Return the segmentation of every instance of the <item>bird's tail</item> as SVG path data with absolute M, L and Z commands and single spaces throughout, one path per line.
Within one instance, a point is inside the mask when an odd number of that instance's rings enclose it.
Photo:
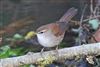
M 73 17 L 77 14 L 77 9 L 76 9 L 74 7 L 70 8 L 60 19 L 59 22 L 67 22 L 68 23 L 72 18 Z

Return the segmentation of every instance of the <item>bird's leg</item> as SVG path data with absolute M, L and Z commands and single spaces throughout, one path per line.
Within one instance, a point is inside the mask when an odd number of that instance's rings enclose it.
M 44 48 L 45 47 L 42 48 L 40 53 L 42 58 L 45 58 L 43 56 Z
M 59 45 L 56 46 L 56 51 L 58 51 L 59 47 Z
M 58 51 L 59 45 L 57 45 L 55 51 L 57 54 L 56 53 L 57 57 L 59 57 L 59 55 Z
M 41 53 L 43 53 L 44 49 L 43 47 L 41 50 Z

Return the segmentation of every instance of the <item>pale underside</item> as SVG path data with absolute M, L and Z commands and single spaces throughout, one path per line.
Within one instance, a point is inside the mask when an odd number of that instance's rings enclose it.
M 38 40 L 41 45 L 45 47 L 53 47 L 60 44 L 60 42 L 62 42 L 64 35 L 62 35 L 58 37 L 57 37 L 53 35 L 48 35 L 50 34 L 46 35 L 42 35 L 42 36 L 38 34 L 37 33 Z

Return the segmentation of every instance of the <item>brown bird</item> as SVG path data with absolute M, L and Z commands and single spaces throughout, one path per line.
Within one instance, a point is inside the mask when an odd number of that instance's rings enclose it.
M 77 9 L 76 9 L 72 7 L 72 8 L 69 9 L 60 19 L 61 20 L 56 21 L 56 22 L 44 25 L 43 25 L 37 29 L 37 35 L 36 33 L 38 41 L 43 47 L 54 47 L 59 45 L 62 41 L 64 37 L 64 35 L 66 31 L 69 26 L 68 23 L 72 18 L 73 17 L 76 15 L 77 11 Z

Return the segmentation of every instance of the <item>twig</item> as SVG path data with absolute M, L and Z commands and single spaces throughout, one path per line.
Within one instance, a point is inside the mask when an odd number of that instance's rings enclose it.
M 97 10 L 98 9 L 100 9 L 98 7 L 100 6 L 97 4 L 93 12 L 96 17 L 97 13 L 96 14 Z
M 55 50 L 43 52 L 42 56 L 41 58 L 41 54 L 39 53 L 27 54 L 22 56 L 9 58 L 1 59 L 0 62 L 0 67 L 14 67 L 26 64 L 30 64 L 34 63 L 39 62 L 38 60 L 42 58 L 42 57 L 46 58 L 45 57 L 51 56 L 57 59 L 54 60 L 63 59 L 67 59 L 72 58 L 76 56 L 80 56 L 93 55 L 100 55 L 100 43 L 94 43 L 92 44 L 88 44 L 74 47 L 59 49 L 58 52 L 54 51 Z M 56 56 L 60 55 L 59 56 L 59 57 Z
M 100 15 L 98 15 L 91 18 L 85 19 L 84 18 L 83 22 L 86 22 L 92 19 L 99 18 L 100 16 Z M 80 24 L 80 22 L 78 21 L 72 20 L 69 22 Z
M 80 21 L 80 27 L 81 25 L 82 24 L 84 15 L 87 5 L 85 5 L 84 9 L 83 9 Z
M 93 15 L 93 0 L 90 0 L 90 10 Z
M 96 15 L 98 16 L 95 16 L 91 18 L 83 20 L 83 22 L 84 22 L 88 21 L 92 19 L 99 18 L 100 16 L 100 15 Z
M 87 6 L 86 4 L 82 12 L 82 14 L 80 20 L 80 24 L 79 31 L 79 35 L 78 35 L 80 39 L 79 40 L 79 45 L 81 45 L 82 40 L 81 39 L 83 28 L 82 30 L 82 25 L 84 14 Z

